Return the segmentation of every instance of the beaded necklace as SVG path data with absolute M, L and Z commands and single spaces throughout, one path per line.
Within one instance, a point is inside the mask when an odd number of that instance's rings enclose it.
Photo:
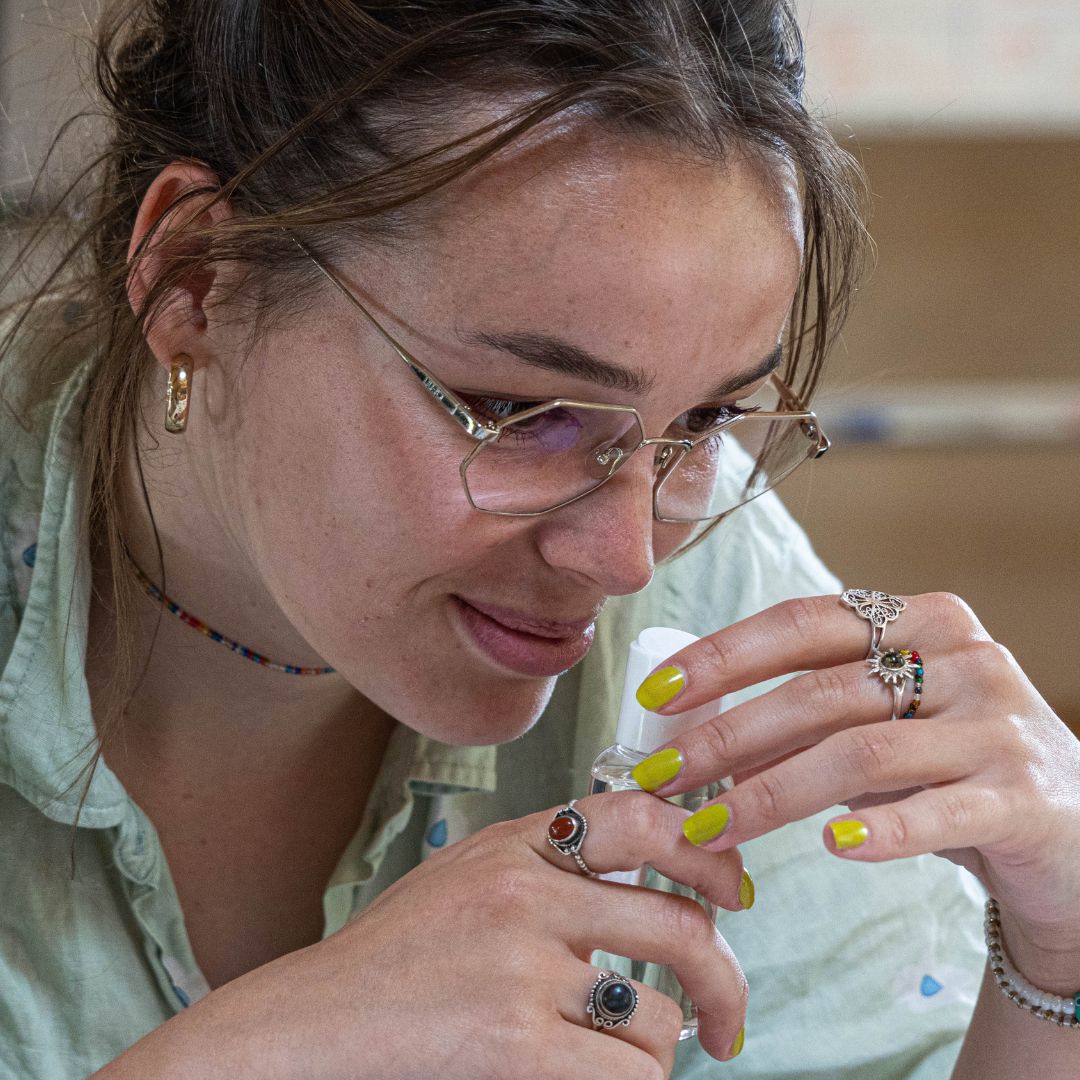
M 331 667 L 306 667 L 277 663 L 214 630 L 201 620 L 183 609 L 157 587 L 138 566 L 125 542 L 121 541 L 122 549 L 136 576 L 148 594 L 179 619 L 214 641 L 224 645 L 235 653 L 265 667 L 287 674 L 300 675 L 318 675 L 332 673 L 336 670 Z

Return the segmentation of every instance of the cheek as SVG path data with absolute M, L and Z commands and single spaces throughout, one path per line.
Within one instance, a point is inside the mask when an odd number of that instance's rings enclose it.
M 309 441 L 302 455 L 286 454 L 272 484 L 265 486 L 256 501 L 259 534 L 270 542 L 264 552 L 275 563 L 286 561 L 306 577 L 317 568 L 330 569 L 336 579 L 376 592 L 391 587 L 398 591 L 414 587 L 426 577 L 470 560 L 470 549 L 484 530 L 469 530 L 476 512 L 467 503 L 458 475 L 459 454 L 449 453 L 422 439 L 412 439 L 399 428 L 391 429 L 384 438 L 372 440 L 363 432 L 328 428 Z
M 338 650 L 371 645 L 365 638 L 439 588 L 439 580 L 467 572 L 508 537 L 507 520 L 480 514 L 469 506 L 460 478 L 460 464 L 472 445 L 409 379 L 387 366 L 373 363 L 362 387 L 350 376 L 300 386 L 286 409 L 256 386 L 245 405 L 244 438 L 237 448 L 238 464 L 247 481 L 245 531 L 256 569 L 288 616 L 315 647 Z

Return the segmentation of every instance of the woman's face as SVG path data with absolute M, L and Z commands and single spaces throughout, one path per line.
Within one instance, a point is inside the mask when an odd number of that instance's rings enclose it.
M 479 744 L 507 741 L 527 731 L 549 698 L 556 675 L 581 659 L 591 639 L 591 624 L 608 596 L 639 591 L 649 583 L 655 565 L 687 538 L 683 528 L 652 519 L 650 457 L 639 452 L 611 481 L 580 501 L 535 518 L 484 515 L 469 505 L 457 470 L 474 444 L 441 410 L 359 311 L 329 285 L 304 321 L 276 333 L 245 364 L 234 405 L 240 419 L 221 458 L 233 524 L 271 598 L 312 648 L 370 700 L 407 725 L 444 742 Z M 649 436 L 661 435 L 683 411 L 710 402 L 717 383 L 759 369 L 780 338 L 799 278 L 802 228 L 794 179 L 781 168 L 733 159 L 725 168 L 674 162 L 661 148 L 628 147 L 579 129 L 522 146 L 459 184 L 426 238 L 403 253 L 362 254 L 333 268 L 390 332 L 442 382 L 461 393 L 537 401 L 560 397 L 636 406 Z M 477 339 L 482 335 L 551 337 L 643 378 L 648 388 L 637 392 L 600 384 L 578 371 L 551 371 Z

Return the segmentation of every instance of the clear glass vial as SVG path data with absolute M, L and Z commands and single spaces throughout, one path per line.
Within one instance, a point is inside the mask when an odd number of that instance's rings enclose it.
M 716 702 L 673 716 L 664 716 L 644 710 L 636 700 L 636 691 L 642 680 L 663 660 L 698 639 L 687 632 L 670 628 L 654 627 L 642 631 L 630 648 L 615 743 L 602 751 L 593 763 L 591 793 L 640 789 L 630 771 L 659 747 L 720 711 L 722 703 Z M 685 994 L 673 970 L 667 966 L 603 954 L 603 966 L 671 996 L 682 1007 L 684 1020 L 680 1040 L 695 1037 L 697 1032 L 697 1012 L 692 1000 Z M 604 874 L 605 879 L 688 897 L 699 903 L 714 923 L 717 910 L 711 902 L 689 887 L 670 880 L 647 865 L 637 870 Z M 730 780 L 723 780 L 693 791 L 670 797 L 670 801 L 691 811 L 698 809 L 730 786 Z

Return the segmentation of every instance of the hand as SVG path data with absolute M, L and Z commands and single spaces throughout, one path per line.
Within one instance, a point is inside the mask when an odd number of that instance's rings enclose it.
M 723 810 L 708 810 L 688 827 L 701 823 L 696 841 L 717 852 L 843 802 L 855 813 L 838 817 L 823 830 L 826 848 L 847 860 L 882 861 L 933 852 L 969 869 L 1001 903 L 1006 945 L 1018 967 L 1033 981 L 1061 970 L 1065 993 L 1075 991 L 1080 939 L 1080 743 L 1044 701 L 1005 648 L 992 641 L 966 604 L 947 593 L 909 597 L 906 611 L 886 629 L 886 647 L 909 647 L 920 652 L 926 670 L 922 705 L 914 718 L 891 721 L 892 693 L 865 663 L 871 628 L 833 595 L 785 602 L 701 640 L 664 661 L 685 673 L 684 689 L 659 712 L 676 713 L 769 678 L 799 671 L 808 672 L 690 731 L 667 746 L 679 749 L 683 764 L 675 779 L 652 789 L 665 796 L 693 789 L 731 773 L 737 785 L 717 801 L 729 810 L 728 823 L 715 839 L 706 839 L 722 825 Z M 678 677 L 656 680 L 677 688 Z
M 242 1074 L 272 1077 L 318 1076 L 324 1080 L 443 1078 L 447 1080 L 572 1080 L 585 1076 L 617 1076 L 622 1080 L 660 1080 L 670 1075 L 683 1016 L 673 999 L 637 982 L 638 1009 L 628 1026 L 596 1030 L 585 1006 L 599 970 L 588 962 L 594 949 L 671 966 L 699 1009 L 700 1039 L 707 1052 L 725 1059 L 743 1024 L 747 987 L 737 962 L 700 905 L 685 897 L 588 878 L 546 839 L 555 808 L 489 827 L 439 852 L 395 883 L 343 929 L 315 945 L 287 955 L 216 990 L 166 1025 L 195 1024 L 201 1032 L 241 1034 L 249 1043 L 230 1046 L 229 1061 L 240 1061 Z M 636 869 L 646 863 L 730 910 L 740 910 L 741 858 L 736 850 L 718 856 L 687 844 L 678 828 L 689 812 L 641 791 L 594 794 L 576 803 L 589 824 L 581 855 L 596 873 Z M 191 1036 L 137 1060 L 122 1056 L 101 1077 L 172 1076 L 155 1070 L 157 1061 L 184 1061 L 187 1075 L 205 1075 L 186 1049 L 201 1043 Z M 211 1042 L 200 1052 L 220 1069 L 221 1048 Z

